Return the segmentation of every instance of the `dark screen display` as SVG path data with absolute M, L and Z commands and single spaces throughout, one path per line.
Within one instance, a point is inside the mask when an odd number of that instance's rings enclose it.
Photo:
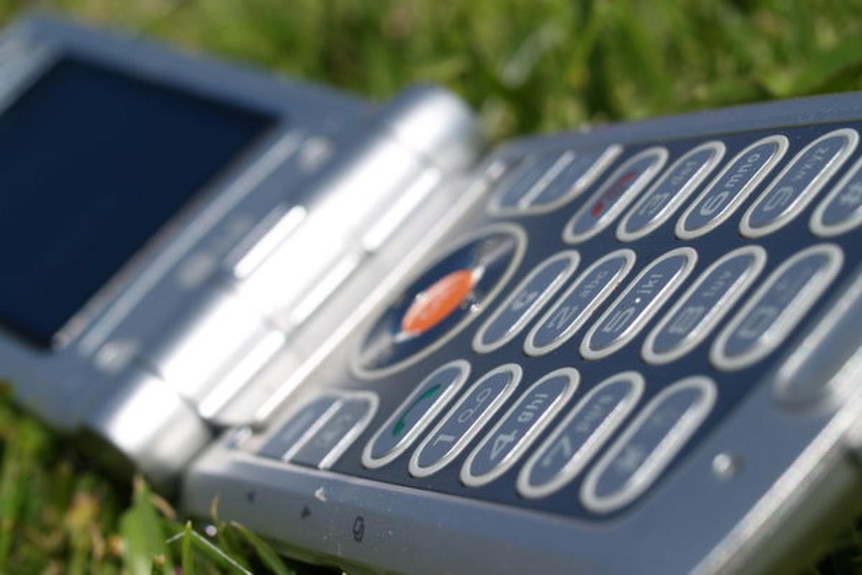
M 0 261 L 3 269 L 0 284 L 0 323 L 42 346 L 49 346 L 59 330 L 173 215 L 271 125 L 274 118 L 67 56 L 53 64 L 14 104 L 0 114 Z

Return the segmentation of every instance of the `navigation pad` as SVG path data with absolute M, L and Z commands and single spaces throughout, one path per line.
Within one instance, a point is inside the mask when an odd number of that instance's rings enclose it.
M 366 336 L 355 362 L 356 371 L 363 376 L 377 376 L 400 369 L 436 349 L 461 330 L 486 308 L 509 277 L 520 260 L 524 247 L 523 231 L 513 226 L 499 226 L 469 239 L 452 250 L 407 287 L 382 314 Z

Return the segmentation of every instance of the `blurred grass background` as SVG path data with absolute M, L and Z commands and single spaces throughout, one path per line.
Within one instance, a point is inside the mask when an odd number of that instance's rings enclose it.
M 651 1 L 551 0 L 474 0 L 462 3 L 433 0 L 197 0 L 60 0 L 40 3 L 0 0 L 0 19 L 4 22 L 27 9 L 48 9 L 90 23 L 118 27 L 182 47 L 320 83 L 375 99 L 387 99 L 407 83 L 439 83 L 458 93 L 476 109 L 494 139 L 740 103 L 862 88 L 862 0 L 655 0 Z M 68 445 L 1 398 L 0 413 L 0 572 L 60 574 L 167 573 L 177 564 L 186 573 L 287 572 L 254 537 L 238 527 L 219 524 L 212 539 L 192 534 L 171 518 L 169 506 L 140 486 L 116 484 L 92 469 Z M 862 534 L 850 526 L 829 544 L 825 560 L 797 567 L 800 575 L 862 574 Z M 213 538 L 238 562 L 235 566 L 208 547 Z

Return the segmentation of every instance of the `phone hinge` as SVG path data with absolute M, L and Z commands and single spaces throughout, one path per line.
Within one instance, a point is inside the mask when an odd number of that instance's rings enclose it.
M 845 435 L 844 440 L 845 445 L 854 464 L 862 473 L 862 409 L 856 409 L 855 415 Z M 857 401 L 858 407 L 862 407 L 862 401 Z M 860 476 L 860 482 L 862 482 L 862 476 Z
M 434 202 L 435 190 L 474 166 L 483 148 L 475 117 L 461 102 L 447 92 L 432 87 L 419 87 L 407 90 L 379 110 L 370 123 L 342 145 L 325 170 L 302 185 L 307 199 L 302 206 L 279 206 L 228 259 L 215 291 L 221 294 L 195 313 L 147 360 L 159 376 L 175 386 L 207 422 L 218 425 L 249 424 L 274 392 L 272 378 L 257 375 L 276 358 L 288 358 L 286 372 L 297 372 L 323 343 L 339 328 L 305 329 L 339 293 L 350 288 L 350 281 L 381 251 L 403 250 L 406 255 L 412 245 L 391 246 L 400 229 L 407 224 L 419 232 L 437 225 L 442 211 L 452 209 L 452 202 Z M 358 291 L 346 297 L 356 299 L 355 308 L 366 294 Z
M 169 492 L 176 488 L 178 480 L 193 458 L 212 441 L 214 430 L 199 416 L 194 408 L 178 395 L 175 388 L 139 365 L 127 370 L 115 389 L 97 409 L 87 414 L 75 436 L 79 447 L 115 473 L 126 474 L 141 471 L 156 488 Z

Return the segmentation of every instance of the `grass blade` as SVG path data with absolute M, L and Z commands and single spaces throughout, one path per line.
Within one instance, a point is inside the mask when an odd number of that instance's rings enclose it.
M 296 571 L 287 567 L 277 553 L 260 537 L 239 523 L 231 522 L 230 527 L 240 533 L 246 541 L 250 544 L 266 567 L 270 569 L 275 575 L 297 575 Z
M 153 504 L 153 496 L 145 482 L 140 477 L 134 481 L 132 506 L 121 516 L 119 524 L 120 532 L 124 541 L 124 565 L 130 575 L 147 575 L 153 571 L 153 558 L 161 556 L 164 562 L 163 569 L 170 573 L 173 569 L 166 546 L 163 520 Z

